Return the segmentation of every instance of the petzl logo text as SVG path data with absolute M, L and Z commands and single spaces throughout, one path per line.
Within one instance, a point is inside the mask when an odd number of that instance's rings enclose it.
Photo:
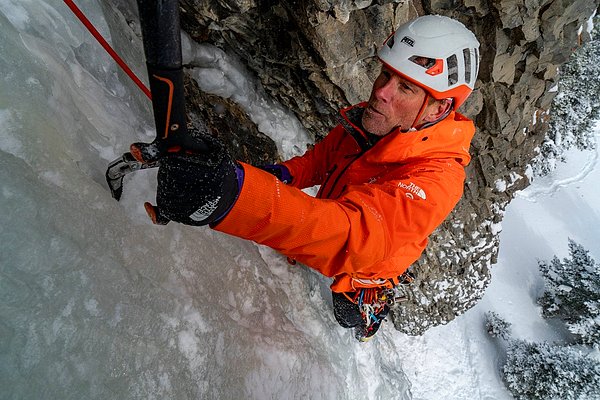
M 411 38 L 407 36 L 404 36 L 401 40 L 402 43 L 406 43 L 408 46 L 413 47 L 414 47 L 414 39 Z

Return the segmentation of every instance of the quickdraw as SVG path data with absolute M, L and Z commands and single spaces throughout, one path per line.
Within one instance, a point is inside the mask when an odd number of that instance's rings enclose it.
M 345 292 L 344 295 L 347 299 L 357 305 L 366 324 L 366 329 L 368 329 L 374 324 L 381 322 L 385 317 L 391 306 L 408 301 L 409 297 L 407 287 L 414 281 L 415 277 L 413 274 L 407 271 L 398 278 L 398 284 L 392 288 L 381 287 L 367 288 L 362 288 L 352 293 L 352 296 Z

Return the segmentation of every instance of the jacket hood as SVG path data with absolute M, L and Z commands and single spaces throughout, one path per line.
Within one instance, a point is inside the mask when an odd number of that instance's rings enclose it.
M 453 111 L 444 119 L 432 126 L 415 131 L 402 132 L 398 129 L 394 130 L 377 141 L 367 152 L 365 156 L 370 163 L 404 163 L 415 159 L 440 158 L 449 158 L 454 159 L 464 166 L 468 165 L 471 159 L 469 152 L 470 144 L 475 132 L 475 127 L 473 122 L 465 116 Z M 347 130 L 352 130 L 356 132 L 349 132 L 359 141 L 369 143 L 369 136 L 365 133 L 361 123 L 362 115 L 367 103 L 360 104 L 341 110 L 342 123 Z

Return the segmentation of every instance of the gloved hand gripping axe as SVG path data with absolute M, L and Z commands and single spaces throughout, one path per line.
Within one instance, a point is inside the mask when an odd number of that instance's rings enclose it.
M 110 163 L 106 172 L 106 178 L 113 197 L 118 201 L 122 194 L 124 176 L 138 170 L 160 166 L 160 161 L 167 153 L 183 150 L 192 153 L 202 153 L 210 150 L 203 140 L 189 133 L 186 123 L 185 100 L 184 92 L 179 14 L 179 0 L 137 0 L 150 86 L 155 124 L 157 135 L 153 143 L 133 143 L 128 153 Z

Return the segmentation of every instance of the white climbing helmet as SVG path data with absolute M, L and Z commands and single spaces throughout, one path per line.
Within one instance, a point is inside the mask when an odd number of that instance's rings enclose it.
M 474 34 L 461 23 L 448 17 L 437 15 L 426 15 L 415 19 L 404 24 L 386 40 L 378 55 L 381 61 L 395 72 L 421 87 L 437 100 L 452 98 L 454 110 L 458 108 L 472 92 L 477 76 L 479 65 L 479 43 Z

